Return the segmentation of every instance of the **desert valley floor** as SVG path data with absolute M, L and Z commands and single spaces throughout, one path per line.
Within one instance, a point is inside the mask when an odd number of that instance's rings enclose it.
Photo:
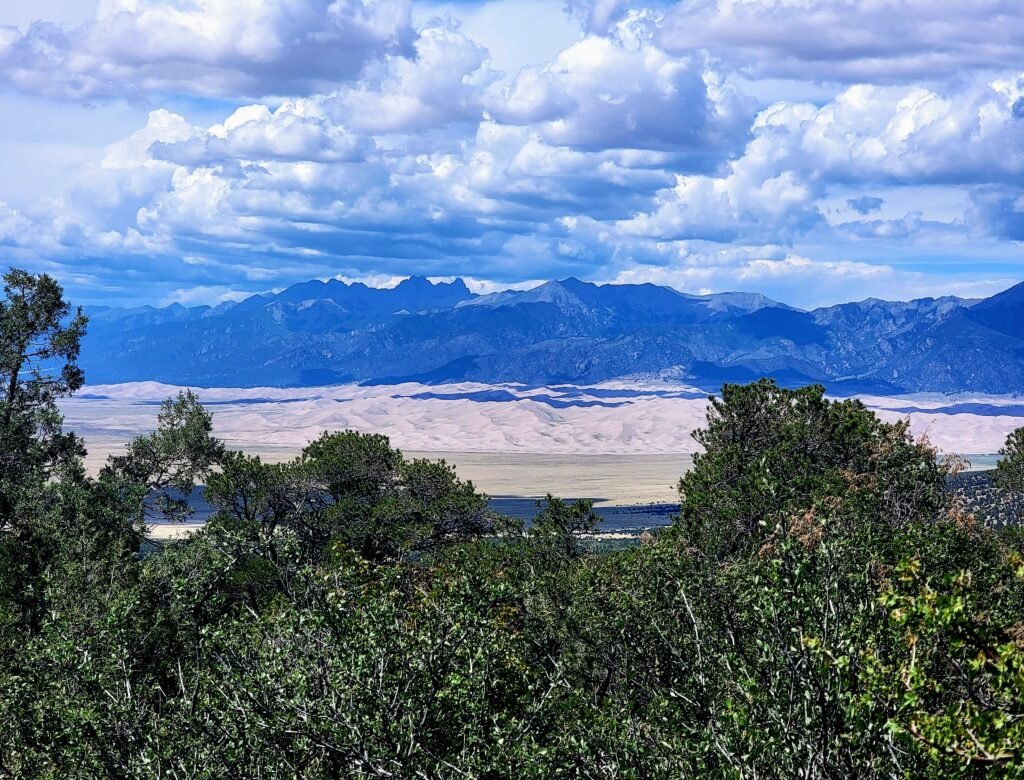
M 290 459 L 310 440 L 326 430 L 352 429 L 386 434 L 406 455 L 447 459 L 510 514 L 529 515 L 536 497 L 549 493 L 567 497 L 591 497 L 623 527 L 665 519 L 675 496 L 675 484 L 698 448 L 690 433 L 703 423 L 708 396 L 701 390 L 667 383 L 606 383 L 590 387 L 457 384 L 431 385 L 407 384 L 367 386 L 349 385 L 311 388 L 223 388 L 195 390 L 214 415 L 215 432 L 232 448 L 240 448 L 271 461 Z M 941 451 L 966 455 L 974 468 L 989 468 L 1009 431 L 1024 425 L 1024 400 L 1008 397 L 918 395 L 861 399 L 886 420 L 909 417 L 915 435 L 926 435 Z M 67 427 L 81 434 L 89 449 L 88 466 L 94 471 L 131 438 L 154 427 L 160 402 L 178 391 L 176 387 L 150 382 L 90 387 L 62 404 Z

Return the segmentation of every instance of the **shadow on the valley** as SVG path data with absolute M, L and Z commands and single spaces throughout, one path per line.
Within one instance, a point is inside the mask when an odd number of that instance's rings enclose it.
M 1024 496 L 999 490 L 992 484 L 992 471 L 975 471 L 952 476 L 947 479 L 947 489 L 958 499 L 963 509 L 975 515 L 979 522 L 996 527 L 1019 524 L 1024 516 Z M 601 499 L 595 497 L 595 512 L 603 519 L 598 530 L 604 533 L 627 532 L 638 533 L 644 530 L 665 527 L 671 525 L 673 515 L 678 512 L 678 504 L 600 505 Z M 490 506 L 495 512 L 524 521 L 527 525 L 536 517 L 542 497 L 516 496 L 498 496 L 490 498 Z M 205 523 L 215 511 L 204 499 L 204 489 L 199 486 L 188 500 L 194 511 L 188 521 L 191 525 Z M 167 525 L 167 522 L 150 522 L 155 526 Z
M 600 532 L 639 531 L 671 525 L 671 517 L 680 510 L 677 504 L 637 504 L 635 505 L 601 505 L 595 507 L 595 511 L 602 519 Z M 490 499 L 491 508 L 504 515 L 529 522 L 537 515 L 539 497 L 497 496 Z M 602 501 L 598 497 L 595 502 Z
M 596 506 L 595 511 L 602 519 L 600 532 L 636 532 L 670 525 L 672 515 L 678 512 L 678 504 L 637 504 L 627 505 Z M 490 507 L 497 512 L 529 523 L 539 512 L 538 503 L 543 497 L 498 496 L 490 499 Z M 188 519 L 188 523 L 206 523 L 215 511 L 205 499 L 204 488 L 200 485 L 188 499 L 194 513 Z M 161 521 L 151 521 L 150 525 L 157 526 L 168 525 Z M 597 497 L 596 502 L 602 501 Z

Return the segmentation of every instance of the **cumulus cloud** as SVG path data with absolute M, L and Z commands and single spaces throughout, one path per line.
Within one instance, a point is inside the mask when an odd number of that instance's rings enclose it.
M 358 75 L 366 63 L 387 53 L 406 51 L 412 39 L 408 0 L 100 0 L 93 19 L 70 31 L 52 23 L 37 22 L 23 32 L 13 27 L 0 28 L 0 79 L 19 90 L 63 99 L 86 100 L 115 97 L 139 98 L 162 92 L 225 96 L 288 94 L 323 90 Z
M 888 300 L 957 295 L 967 298 L 985 297 L 1001 291 L 1014 283 L 1012 278 L 981 280 L 908 270 L 884 263 L 871 263 L 848 260 L 814 260 L 798 254 L 780 252 L 775 248 L 749 248 L 740 250 L 682 252 L 668 265 L 656 267 L 646 266 L 623 270 L 611 280 L 620 283 L 651 282 L 694 293 L 740 291 L 761 293 L 788 304 L 807 309 L 855 300 L 878 298 Z
M 83 244 L 90 236 L 109 232 L 126 233 L 136 226 L 136 214 L 169 186 L 177 166 L 153 156 L 150 150 L 162 144 L 185 143 L 202 136 L 202 129 L 189 123 L 184 117 L 163 109 L 150 112 L 146 125 L 122 140 L 108 146 L 100 160 L 83 168 L 72 180 L 60 203 L 62 214 L 80 224 Z
M 730 175 L 719 178 L 708 176 L 680 176 L 674 187 L 658 194 L 653 211 L 642 213 L 619 223 L 621 229 L 630 234 L 669 240 L 700 239 L 725 243 L 738 240 L 753 241 L 775 240 L 789 242 L 820 222 L 822 218 L 813 201 L 813 194 L 805 183 L 789 171 L 762 179 L 754 167 L 742 160 L 733 165 Z
M 414 132 L 458 122 L 480 122 L 484 90 L 499 76 L 488 67 L 488 51 L 449 24 L 433 23 L 420 31 L 414 45 L 415 57 L 391 56 L 370 66 L 358 84 L 341 88 L 328 101 L 336 117 L 341 117 L 352 127 L 365 132 L 386 133 Z
M 952 77 L 970 70 L 998 70 L 1018 68 L 1024 59 L 1024 5 L 1006 0 L 979 0 L 970 3 L 927 0 L 689 0 L 675 4 L 669 11 L 660 41 L 672 51 L 710 50 L 728 64 L 756 76 L 885 84 Z
M 351 162 L 363 160 L 374 147 L 373 139 L 350 132 L 342 125 L 335 124 L 325 112 L 320 101 L 312 100 L 287 101 L 272 111 L 265 105 L 251 105 L 238 109 L 222 123 L 182 140 L 172 142 L 158 141 L 149 148 L 153 158 L 185 165 L 215 164 L 228 160 L 298 160 L 316 162 Z
M 754 136 L 776 146 L 778 164 L 841 181 L 886 181 L 898 183 L 943 183 L 990 182 L 993 178 L 1012 179 L 1024 172 L 1024 123 L 1013 114 L 1012 107 L 1024 92 L 1024 78 L 1016 76 L 942 92 L 920 87 L 880 87 L 863 84 L 848 88 L 822 107 L 806 103 L 778 103 L 761 112 L 753 126 Z
M 241 290 L 237 290 L 227 286 L 214 286 L 198 285 L 193 287 L 175 289 L 166 295 L 160 300 L 159 305 L 164 306 L 175 304 L 183 305 L 188 307 L 204 305 L 214 305 L 227 302 L 236 302 L 250 297 L 252 293 Z
M 504 125 L 492 121 L 481 123 L 472 142 L 467 144 L 456 154 L 429 158 L 429 172 L 411 172 L 402 179 L 411 187 L 421 188 L 424 199 L 442 193 L 450 208 L 491 220 L 521 221 L 548 223 L 558 216 L 581 214 L 601 218 L 627 215 L 655 192 L 671 183 L 672 175 L 663 169 L 671 158 L 663 153 L 631 150 L 582 151 L 546 143 L 530 128 Z
M 495 71 L 489 52 L 454 19 L 419 16 L 414 30 L 404 0 L 104 0 L 90 23 L 72 30 L 42 23 L 24 31 L 0 28 L 0 81 L 60 100 L 142 96 L 153 104 L 145 125 L 109 147 L 49 199 L 17 210 L 0 206 L 0 244 L 11 258 L 46 265 L 86 288 L 190 302 L 209 301 L 315 277 L 385 280 L 414 273 L 436 276 L 470 275 L 483 290 L 569 274 L 599 280 L 659 280 L 688 289 L 757 289 L 797 303 L 856 294 L 939 291 L 946 276 L 903 271 L 899 260 L 1012 263 L 1024 220 L 1024 76 L 1013 69 L 975 74 L 969 61 L 955 80 L 906 76 L 920 42 L 938 33 L 915 29 L 906 52 L 888 51 L 890 31 L 858 48 L 858 31 L 892 13 L 896 30 L 907 13 L 927 28 L 937 13 L 914 0 L 894 5 L 888 0 L 699 0 L 651 11 L 617 0 L 569 0 L 569 9 L 582 23 L 580 37 L 554 56 L 505 75 Z M 786 75 L 790 60 L 803 64 L 810 79 L 865 77 L 865 83 L 779 89 L 757 76 Z M 784 26 L 793 53 L 773 49 L 771 21 Z M 816 31 L 848 10 L 846 29 Z M 689 13 L 703 33 L 679 32 Z M 725 29 L 723 20 L 749 20 L 750 29 Z M 964 7 L 950 12 L 965 24 L 974 11 Z M 755 69 L 752 51 L 771 60 Z M 839 54 L 824 55 L 830 35 Z M 869 61 L 888 75 L 871 76 Z M 197 94 L 229 99 L 196 101 Z
M 839 225 L 839 229 L 855 237 L 865 239 L 881 238 L 890 239 L 905 239 L 918 234 L 926 228 L 939 229 L 945 227 L 937 223 L 925 224 L 922 211 L 915 211 L 907 214 L 902 219 L 885 220 L 867 220 L 847 222 Z
M 488 105 L 491 115 L 502 123 L 532 126 L 547 143 L 584 149 L 629 148 L 689 151 L 703 157 L 730 151 L 744 138 L 754 106 L 752 101 L 696 58 L 671 56 L 649 42 L 645 31 L 651 20 L 632 17 L 620 24 L 614 36 L 590 35 L 562 52 L 553 62 L 543 66 L 524 68 L 500 97 Z
M 718 174 L 680 175 L 672 188 L 659 192 L 652 207 L 619 224 L 625 232 L 663 239 L 702 239 L 722 242 L 771 240 L 789 242 L 821 225 L 822 219 L 817 203 L 834 184 L 899 186 L 909 184 L 990 185 L 998 179 L 1013 183 L 1024 171 L 1024 124 L 1011 111 L 1024 86 L 1021 77 L 993 81 L 944 94 L 918 87 L 877 87 L 864 85 L 847 88 L 824 106 L 781 101 L 763 110 L 752 123 L 752 138 L 742 154 Z M 896 220 L 850 223 L 841 229 L 857 238 L 905 238 L 922 230 L 921 213 Z M 864 214 L 880 209 L 885 199 L 866 196 L 847 200 L 850 207 Z M 988 224 L 1007 224 L 988 209 Z

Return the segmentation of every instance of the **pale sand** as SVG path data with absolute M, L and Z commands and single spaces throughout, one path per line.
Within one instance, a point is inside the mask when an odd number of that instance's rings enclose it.
M 406 452 L 407 456 L 445 459 L 456 465 L 459 476 L 472 481 L 476 487 L 492 497 L 509 496 L 541 497 L 549 493 L 561 497 L 587 497 L 595 499 L 598 505 L 622 505 L 668 503 L 678 502 L 676 487 L 680 477 L 692 465 L 692 455 L 667 455 L 608 454 L 602 455 L 548 455 L 511 453 Z
M 557 390 L 497 388 L 517 396 L 515 401 L 448 400 L 408 397 L 423 393 L 446 394 L 489 392 L 494 387 L 469 383 L 434 387 L 411 384 L 381 387 L 347 386 L 293 389 L 198 389 L 202 401 L 210 402 L 218 435 L 231 445 L 247 448 L 297 449 L 324 431 L 348 429 L 388 434 L 395 446 L 409 451 L 516 452 L 547 454 L 664 454 L 693 453 L 697 447 L 689 433 L 704 420 L 705 399 L 646 397 L 621 399 L 585 398 L 568 400 L 596 405 L 559 408 L 530 397 L 534 395 L 558 395 Z M 90 387 L 79 396 L 62 402 L 67 426 L 100 443 L 116 444 L 153 427 L 158 408 L 153 403 L 175 393 L 178 388 L 152 383 Z
M 692 455 L 544 455 L 525 453 L 493 453 L 404 451 L 405 457 L 416 458 L 443 459 L 455 465 L 460 478 L 472 481 L 477 489 L 492 497 L 541 498 L 549 493 L 558 497 L 586 497 L 594 499 L 596 507 L 678 503 L 676 485 L 680 477 L 692 464 Z M 163 541 L 182 537 L 201 527 L 201 523 L 150 526 L 148 537 Z M 256 452 L 270 462 L 291 458 L 295 453 L 276 450 L 262 451 L 257 447 Z M 98 466 L 104 459 L 90 451 L 90 460 Z M 630 533 L 601 538 L 632 538 Z
M 540 498 L 549 493 L 561 497 L 590 497 L 600 505 L 622 505 L 673 503 L 677 500 L 676 485 L 680 477 L 692 464 L 692 455 L 617 455 L 544 455 L 532 453 L 494 453 L 403 450 L 407 458 L 443 459 L 456 466 L 459 477 L 473 482 L 477 489 L 492 497 Z M 91 472 L 96 474 L 109 455 L 123 452 L 123 444 L 86 439 L 89 451 L 86 461 Z M 246 446 L 245 451 L 259 455 L 266 462 L 282 462 L 298 455 L 298 449 L 270 449 Z
M 395 386 L 298 388 L 203 389 L 196 391 L 213 412 L 218 435 L 234 446 L 259 449 L 269 453 L 291 453 L 325 430 L 351 429 L 384 433 L 402 450 L 431 452 L 508 452 L 550 454 L 691 454 L 699 448 L 689 434 L 704 422 L 706 399 L 698 390 L 661 383 L 607 383 L 591 388 L 527 388 L 464 383 L 434 387 L 409 383 Z M 944 451 L 966 453 L 996 453 L 1010 431 L 1024 424 L 1020 399 L 1001 397 L 916 396 L 862 398 L 887 421 L 909 417 L 915 435 L 927 434 Z M 158 401 L 175 393 L 179 388 L 149 382 L 88 387 L 80 396 L 61 402 L 69 425 L 100 446 L 115 446 L 154 426 Z M 1008 409 L 1007 414 L 940 414 L 929 409 L 970 401 Z M 509 393 L 515 400 L 488 401 L 410 397 L 424 393 L 447 395 L 495 392 Z M 671 394 L 692 393 L 698 397 L 611 397 L 607 394 L 621 391 Z M 557 408 L 534 397 L 547 396 L 561 403 L 585 403 L 593 405 Z M 915 407 L 909 415 L 885 409 Z
M 369 387 L 350 385 L 315 388 L 200 389 L 196 392 L 214 414 L 215 432 L 229 445 L 276 463 L 294 457 L 304 444 L 326 430 L 352 429 L 385 434 L 409 456 L 449 459 L 463 477 L 491 496 L 590 496 L 604 504 L 671 503 L 676 497 L 674 485 L 699 448 L 690 433 L 705 422 L 706 396 L 692 389 L 670 384 L 612 382 L 589 388 L 529 388 L 468 383 L 438 386 L 411 384 Z M 1024 425 L 1019 398 L 920 396 L 863 398 L 885 420 L 909 418 L 914 435 L 926 435 L 944 452 L 995 453 L 1011 430 Z M 84 436 L 89 449 L 88 466 L 93 473 L 131 438 L 154 428 L 159 402 L 177 392 L 176 387 L 151 382 L 91 387 L 61 404 L 68 428 Z M 1008 414 L 941 414 L 929 410 L 966 401 L 1007 408 Z M 497 390 L 511 400 L 481 400 Z M 423 394 L 464 396 L 444 399 L 410 397 Z M 975 466 L 991 466 L 992 457 L 975 458 Z M 884 410 L 908 407 L 918 410 L 908 415 Z M 648 395 L 628 397 L 637 390 Z M 544 402 L 545 396 L 563 407 Z
M 183 538 L 203 527 L 205 523 L 188 523 L 162 524 L 149 527 L 146 536 L 150 540 L 158 542 L 165 542 Z

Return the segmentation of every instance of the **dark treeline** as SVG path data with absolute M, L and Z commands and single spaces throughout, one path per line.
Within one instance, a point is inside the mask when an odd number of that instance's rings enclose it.
M 1022 777 L 1024 770 L 1024 539 L 1018 528 L 995 530 L 958 509 L 944 486 L 950 468 L 901 424 L 884 424 L 856 401 L 827 401 L 820 386 L 788 391 L 769 381 L 724 388 L 697 437 L 705 450 L 679 482 L 681 510 L 672 528 L 627 550 L 597 554 L 579 538 L 597 523 L 589 503 L 549 500 L 528 530 L 489 511 L 485 498 L 444 463 L 405 459 L 382 436 L 326 433 L 284 466 L 226 450 L 212 435 L 211 417 L 189 392 L 165 403 L 155 432 L 137 439 L 94 478 L 85 473 L 81 440 L 63 431 L 55 400 L 82 386 L 76 359 L 86 325 L 51 278 L 7 273 L 0 327 L 0 776 L 16 778 L 686 778 Z M 201 482 L 216 513 L 204 530 L 160 547 L 145 541 L 147 521 L 188 515 L 183 496 Z M 1024 490 L 1024 431 L 1008 440 L 998 479 L 1005 490 Z

